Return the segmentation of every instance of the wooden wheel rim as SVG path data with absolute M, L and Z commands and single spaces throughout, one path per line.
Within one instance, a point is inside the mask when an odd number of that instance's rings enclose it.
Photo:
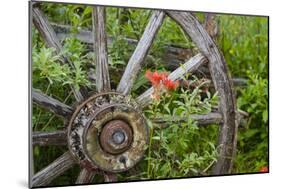
M 220 129 L 218 142 L 219 156 L 213 170 L 214 175 L 230 173 L 236 149 L 237 131 L 238 124 L 236 122 L 236 104 L 232 88 L 232 84 L 229 77 L 225 61 L 212 39 L 198 21 L 191 13 L 175 11 L 166 11 L 166 14 L 176 21 L 191 38 L 194 43 L 198 46 L 199 50 L 202 54 L 196 58 L 201 58 L 201 62 L 205 62 L 205 58 L 199 57 L 203 55 L 208 61 L 209 68 L 214 85 L 220 96 L 220 109 L 222 116 L 223 123 Z M 65 164 L 62 168 L 57 168 L 60 172 L 53 174 L 44 172 L 51 167 L 47 167 L 33 176 L 32 181 L 32 186 L 40 186 L 45 185 L 52 181 L 57 176 L 61 174 L 75 163 L 77 163 L 67 152 L 53 163 L 54 165 L 62 161 L 67 160 L 69 164 Z M 61 45 L 56 40 L 52 41 L 52 39 L 45 35 L 46 33 L 45 29 L 49 27 L 42 16 L 38 7 L 33 7 L 33 19 L 35 25 L 39 30 L 49 46 L 55 47 L 57 51 L 61 51 Z M 48 107 L 49 110 L 64 117 L 72 112 L 71 107 L 58 103 L 59 106 L 64 108 L 59 111 L 57 111 L 55 106 Z M 94 174 L 91 173 L 83 169 L 76 183 L 81 183 L 89 182 Z M 154 11 L 154 20 L 152 19 L 151 23 L 161 25 L 165 15 L 164 11 Z M 50 98 L 32 91 L 32 99 L 38 104 L 44 106 L 43 100 L 49 100 Z M 109 77 L 104 77 L 105 79 L 99 87 L 98 85 L 98 92 L 106 91 L 110 90 Z M 94 17 L 99 18 L 104 22 L 103 17 L 103 8 L 97 6 Z M 83 98 L 81 93 L 73 88 L 76 99 L 80 101 Z M 100 65 L 107 65 L 107 57 L 98 57 L 98 59 L 106 63 Z M 110 180 L 115 177 L 109 174 L 104 178 Z M 95 43 L 96 48 L 101 48 L 96 45 L 101 45 L 103 49 L 105 49 L 104 44 Z M 128 89 L 124 88 L 124 94 L 127 95 Z M 64 57 L 68 63 L 72 64 L 67 57 Z M 153 30 L 154 36 L 159 27 Z M 122 85 L 116 89 L 122 91 Z M 50 34 L 55 36 L 54 32 L 48 31 Z M 108 68 L 98 68 L 102 70 Z M 155 39 L 153 35 L 151 39 Z M 96 39 L 98 43 L 100 39 Z M 138 61 L 143 61 L 142 58 Z M 122 84 L 122 79 L 120 83 Z M 40 101 L 43 97 L 44 99 Z

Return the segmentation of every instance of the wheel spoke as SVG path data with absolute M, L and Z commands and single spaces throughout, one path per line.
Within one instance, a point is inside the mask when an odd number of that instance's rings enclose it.
M 33 132 L 32 139 L 32 144 L 35 145 L 45 146 L 50 145 L 67 145 L 66 132 L 67 131 L 57 131 L 53 132 Z
M 104 182 L 117 182 L 118 181 L 117 176 L 115 173 L 104 173 Z
M 60 54 L 62 50 L 62 46 L 58 38 L 57 37 L 55 32 L 49 22 L 47 18 L 38 7 L 34 6 L 32 9 L 33 15 L 33 22 L 35 26 L 46 43 L 46 44 L 48 47 L 52 47 L 56 49 L 56 53 L 59 54 Z M 76 89 L 75 88 L 75 87 L 71 85 L 71 88 L 77 101 L 81 101 L 83 98 L 83 97 L 80 91 Z M 64 62 L 66 62 L 73 68 L 75 68 L 73 63 L 69 60 L 69 58 L 62 54 L 62 56 L 64 60 Z
M 71 155 L 70 152 L 66 152 L 61 156 L 49 165 L 34 175 L 32 179 L 32 187 L 42 186 L 46 186 L 48 184 L 54 179 L 62 174 L 67 170 L 71 168 L 75 163 L 75 161 Z
M 219 157 L 218 162 L 214 168 L 213 171 L 214 174 L 226 174 L 230 173 L 234 158 L 236 149 L 237 133 L 238 125 L 236 121 L 236 107 L 235 96 L 232 89 L 232 82 L 229 77 L 228 72 L 225 61 L 223 57 L 220 53 L 214 42 L 203 27 L 199 22 L 192 14 L 185 12 L 171 11 L 167 11 L 168 15 L 175 20 L 190 37 L 197 46 L 203 55 L 204 54 L 208 58 L 209 64 L 208 64 L 211 76 L 215 87 L 220 97 L 220 111 L 222 112 L 223 120 L 223 124 L 220 131 L 219 141 L 218 145 L 219 147 Z
M 93 17 L 92 15 L 93 21 L 94 42 L 94 43 L 96 62 L 96 87 L 98 92 L 107 91 L 111 89 L 110 85 L 110 81 L 108 67 L 107 43 L 107 39 L 105 29 L 106 18 L 105 15 L 105 8 L 100 6 L 96 6 L 94 7 L 93 8 Z
M 46 43 L 47 46 L 51 48 L 51 47 L 55 48 L 57 54 L 61 53 L 62 47 L 62 46 L 56 35 L 56 34 L 52 27 L 49 23 L 47 18 L 38 7 L 33 7 L 33 23 L 36 28 L 39 32 L 42 37 Z
M 188 72 L 192 72 L 196 70 L 202 65 L 207 62 L 207 59 L 201 54 L 197 54 L 197 55 L 188 60 L 187 62 L 180 67 L 173 71 L 168 77 L 170 79 L 174 81 L 180 78 Z M 151 101 L 151 96 L 153 92 L 153 87 L 151 87 L 137 98 L 137 100 L 142 107 L 148 106 Z
M 55 114 L 65 118 L 71 114 L 73 110 L 71 107 L 49 96 L 42 93 L 38 90 L 34 89 L 32 89 L 32 97 L 33 101 L 41 107 L 46 109 L 51 112 L 55 113 Z
M 76 181 L 76 184 L 86 184 L 91 183 L 91 182 L 96 174 L 96 172 L 92 170 L 88 170 L 84 168 L 80 171 L 80 172 Z
M 162 24 L 165 14 L 163 11 L 154 11 L 154 12 L 151 17 L 139 42 L 126 67 L 125 71 L 117 88 L 117 91 L 122 93 L 126 95 L 129 94 L 137 75 L 141 67 L 142 63 L 143 63 L 155 36 L 157 32 Z
M 222 116 L 220 113 L 216 112 L 210 112 L 212 113 L 204 114 L 192 114 L 186 117 L 172 117 L 166 118 L 161 117 L 153 119 L 152 122 L 156 123 L 157 124 L 165 124 L 165 126 L 163 127 L 165 127 L 169 126 L 169 122 L 187 122 L 188 118 L 190 118 L 195 121 L 196 121 L 198 125 L 203 126 L 213 124 L 221 124 L 222 122 Z M 168 123 L 166 124 L 164 123 Z

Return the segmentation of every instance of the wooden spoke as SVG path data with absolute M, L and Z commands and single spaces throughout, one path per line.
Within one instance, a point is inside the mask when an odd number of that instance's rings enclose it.
M 107 39 L 105 29 L 106 20 L 105 13 L 105 8 L 100 6 L 97 6 L 93 7 L 93 12 L 92 16 L 93 20 L 94 43 L 95 54 L 96 60 L 96 87 L 98 92 L 107 91 L 111 89 L 110 85 L 110 81 L 108 67 L 107 43 Z
M 104 182 L 117 182 L 118 180 L 117 175 L 114 173 L 104 173 Z
M 178 67 L 183 61 L 188 59 L 194 55 L 192 50 L 188 48 L 184 48 L 179 46 L 171 45 L 166 44 L 165 46 L 164 44 L 164 52 L 165 52 L 161 58 L 163 62 L 163 64 L 169 68 L 174 69 Z M 89 30 L 85 29 L 82 29 L 74 36 L 78 39 L 83 42 L 87 44 L 89 49 L 92 49 L 92 45 L 94 44 L 93 39 L 93 32 Z M 57 34 L 57 35 L 60 40 L 64 40 L 64 39 L 72 36 L 71 30 L 71 26 L 67 25 L 62 25 L 51 23 L 53 24 L 51 24 Z M 138 43 L 138 40 L 130 38 L 124 38 L 125 41 L 134 48 Z M 107 44 L 112 44 L 114 39 L 114 37 L 108 36 L 107 37 Z M 151 62 L 149 60 L 150 56 L 147 56 L 147 62 Z
M 191 13 L 174 11 L 167 11 L 168 15 L 175 20 L 190 37 L 197 46 L 203 55 L 204 54 L 208 58 L 209 64 L 208 64 L 211 76 L 215 87 L 219 94 L 220 98 L 220 111 L 222 112 L 223 120 L 223 124 L 220 131 L 219 142 L 218 146 L 220 147 L 219 152 L 219 157 L 218 162 L 215 166 L 213 170 L 213 174 L 226 174 L 230 172 L 235 154 L 236 148 L 236 144 L 238 124 L 236 122 L 236 105 L 234 96 L 232 88 L 232 83 L 228 75 L 228 71 L 226 65 L 226 63 L 223 57 L 220 53 L 214 42 L 203 27 L 202 27 L 198 21 Z
M 38 7 L 34 6 L 32 9 L 33 17 L 33 22 L 35 26 L 46 43 L 46 44 L 48 47 L 52 47 L 56 49 L 56 53 L 59 54 L 60 54 L 62 50 L 62 46 L 58 38 L 57 37 L 55 32 L 49 22 L 47 18 Z M 71 88 L 77 101 L 81 101 L 83 98 L 83 97 L 80 91 L 74 88 L 76 87 L 72 86 L 71 87 Z M 65 62 L 66 62 L 73 68 L 75 68 L 73 63 L 69 60 L 69 58 L 62 54 L 62 56 Z
M 59 176 L 67 170 L 71 168 L 75 163 L 75 161 L 71 155 L 70 152 L 66 152 L 52 163 L 34 175 L 32 179 L 32 187 L 42 186 L 46 186 L 48 184 L 54 179 Z
M 66 131 L 55 131 L 53 132 L 33 132 L 32 139 L 32 144 L 35 145 L 45 146 L 50 145 L 57 145 L 55 146 L 62 145 L 67 145 L 67 142 Z
M 71 107 L 49 96 L 42 93 L 38 90 L 34 89 L 32 89 L 32 98 L 35 103 L 51 112 L 55 113 L 55 114 L 65 118 L 71 114 L 73 110 Z
M 62 46 L 56 35 L 56 34 L 53 29 L 49 23 L 47 18 L 38 7 L 33 7 L 33 23 L 46 43 L 47 46 L 51 48 L 52 47 L 56 49 L 57 54 L 61 53 L 62 47 Z
M 188 61 L 180 67 L 173 71 L 168 77 L 170 79 L 174 81 L 180 78 L 185 74 L 188 72 L 192 72 L 196 70 L 202 65 L 207 62 L 207 59 L 201 54 L 197 54 L 197 55 L 193 57 Z M 148 106 L 151 101 L 151 96 L 153 92 L 153 87 L 151 87 L 137 98 L 137 100 L 142 107 Z
M 76 181 L 76 184 L 84 184 L 91 183 L 91 182 L 96 174 L 96 172 L 91 170 L 86 170 L 88 169 L 83 168 L 80 172 Z
M 129 94 L 137 75 L 141 67 L 142 63 L 143 63 L 155 36 L 157 32 L 162 24 L 165 14 L 163 11 L 154 11 L 144 32 L 137 46 L 126 67 L 125 71 L 117 88 L 117 91 L 122 93 L 126 95 Z
M 170 122 L 187 122 L 188 118 L 188 117 L 197 122 L 197 124 L 201 126 L 213 124 L 221 124 L 222 122 L 222 116 L 220 113 L 216 112 L 210 112 L 212 113 L 204 114 L 192 114 L 187 117 L 183 117 L 163 118 L 156 118 L 152 120 L 154 123 L 163 124 L 167 123 L 168 126 Z
M 193 52 L 191 49 L 169 45 L 165 45 L 164 48 L 165 48 L 165 52 L 163 56 L 161 58 L 165 66 L 170 69 L 175 69 L 180 66 L 180 65 L 183 61 L 192 57 Z M 60 40 L 64 40 L 64 39 L 69 37 L 72 35 L 70 31 L 71 30 L 71 26 L 67 25 L 61 25 L 53 23 L 51 23 L 52 26 L 57 34 L 57 35 Z M 76 37 L 81 41 L 89 45 L 93 45 L 93 39 L 92 34 L 93 32 L 89 30 L 81 29 L 75 37 Z M 207 31 L 211 28 L 207 29 L 207 27 L 214 27 L 210 33 L 209 33 L 211 37 L 216 36 L 218 32 L 213 19 L 214 15 L 210 13 L 208 13 L 206 17 L 205 23 L 205 27 Z M 235 87 L 236 86 L 243 87 L 247 85 L 247 79 L 243 78 L 232 78 L 232 81 Z M 124 38 L 125 41 L 129 44 L 133 46 L 137 45 L 138 41 L 134 39 L 128 38 Z M 209 75 L 209 71 L 206 63 L 206 66 L 200 67 L 198 71 L 207 75 Z M 107 44 L 111 44 L 113 39 L 113 37 L 108 36 L 107 40 Z M 95 79 L 95 75 L 91 77 L 93 77 L 94 81 Z M 208 22 L 212 22 L 211 24 Z

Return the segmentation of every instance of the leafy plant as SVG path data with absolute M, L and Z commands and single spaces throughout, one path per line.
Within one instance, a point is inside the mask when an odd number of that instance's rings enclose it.
M 187 176 L 202 175 L 207 173 L 216 160 L 217 156 L 217 151 L 215 147 L 215 137 L 217 130 L 211 127 L 210 133 L 206 134 L 206 128 L 199 128 L 196 122 L 190 118 L 190 114 L 203 114 L 211 111 L 212 104 L 217 104 L 217 99 L 216 95 L 209 95 L 204 99 L 201 98 L 203 83 L 193 90 L 189 89 L 185 90 L 181 88 L 180 91 L 176 91 L 169 94 L 163 94 L 159 100 L 155 99 L 153 103 L 146 111 L 146 116 L 152 120 L 156 118 L 162 118 L 169 123 L 157 125 L 150 121 L 150 140 L 148 148 L 148 154 L 146 158 L 147 164 L 147 169 L 144 177 L 151 179 L 152 178 L 166 178 Z M 186 121 L 172 122 L 168 120 L 174 120 L 175 117 L 186 117 Z M 197 79 L 195 77 L 194 83 Z
M 236 171 L 239 172 L 259 171 L 262 166 L 268 166 L 268 101 L 268 79 L 263 79 L 257 75 L 251 75 L 249 72 L 249 78 L 248 87 L 241 91 L 241 96 L 239 97 L 237 102 L 240 109 L 246 110 L 250 115 L 246 125 L 243 131 L 239 133 L 238 138 L 238 154 L 236 160 Z M 255 162 L 250 160 L 255 159 Z M 242 164 L 238 162 L 244 162 Z

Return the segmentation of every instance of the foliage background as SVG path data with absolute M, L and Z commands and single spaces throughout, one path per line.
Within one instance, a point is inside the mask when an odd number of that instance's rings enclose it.
M 247 87 L 236 87 L 238 108 L 249 113 L 248 121 L 239 127 L 237 153 L 234 166 L 233 173 L 249 173 L 258 172 L 262 166 L 268 166 L 268 18 L 233 15 L 217 14 L 215 18 L 219 27 L 219 32 L 217 43 L 225 58 L 232 76 L 247 79 Z M 74 99 L 70 92 L 69 84 L 73 84 L 77 87 L 86 86 L 91 90 L 95 89 L 94 82 L 88 81 L 86 71 L 95 69 L 93 62 L 94 55 L 87 46 L 75 38 L 75 34 L 82 28 L 91 28 L 91 8 L 79 5 L 67 5 L 44 3 L 41 7 L 51 22 L 72 25 L 71 30 L 73 37 L 63 40 L 64 53 L 68 55 L 75 65 L 75 70 L 70 69 L 67 65 L 60 64 L 59 56 L 55 55 L 52 49 L 46 48 L 34 27 L 32 33 L 33 87 L 38 89 L 68 104 L 74 103 Z M 216 149 L 215 144 L 216 140 L 217 126 L 213 125 L 207 128 L 199 128 L 195 122 L 189 119 L 184 123 L 176 123 L 165 130 L 151 130 L 151 141 L 146 158 L 131 172 L 118 175 L 120 180 L 135 179 L 160 178 L 209 175 L 211 166 L 216 160 Z M 121 73 L 134 48 L 125 42 L 124 38 L 139 39 L 146 25 L 150 14 L 150 10 L 107 8 L 107 28 L 108 36 L 112 36 L 113 41 L 109 48 L 109 61 L 111 68 L 111 73 Z M 200 85 L 197 90 L 185 89 L 180 89 L 168 97 L 161 99 L 161 103 L 155 103 L 145 111 L 147 117 L 162 116 L 187 115 L 191 113 L 207 113 L 216 105 L 217 99 L 215 93 L 211 93 L 203 100 L 201 99 L 203 89 Z M 144 77 L 144 71 L 149 68 L 153 70 L 166 70 L 160 57 L 163 56 L 165 44 L 175 45 L 196 50 L 196 48 L 190 40 L 172 20 L 166 17 L 164 22 L 154 42 L 145 66 L 134 86 L 134 97 L 150 85 Z M 64 128 L 62 120 L 34 105 L 33 110 L 33 131 L 50 131 Z M 34 173 L 46 166 L 66 150 L 66 147 L 36 147 L 34 149 Z M 63 185 L 75 182 L 79 167 L 77 166 L 53 181 L 52 185 Z M 112 85 L 116 86 L 120 78 L 120 74 L 112 74 Z M 196 13 L 200 21 L 203 22 L 203 13 Z M 185 76 L 195 82 L 200 79 L 192 76 Z M 100 177 L 95 177 L 96 182 L 102 181 Z

